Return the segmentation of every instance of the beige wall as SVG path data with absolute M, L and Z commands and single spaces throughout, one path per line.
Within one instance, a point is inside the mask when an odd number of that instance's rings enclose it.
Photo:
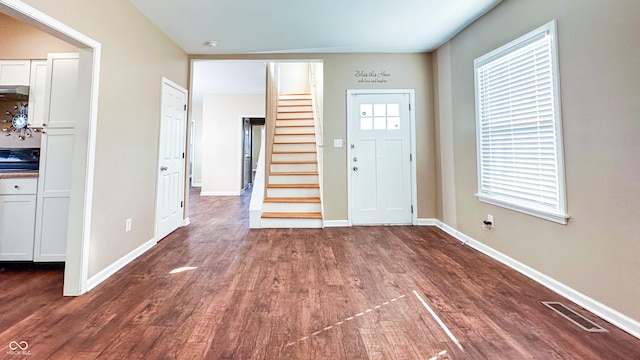
M 265 116 L 265 94 L 211 94 L 204 96 L 202 116 L 202 182 L 201 195 L 240 195 L 242 186 L 242 174 L 243 150 L 242 146 L 243 130 L 242 116 Z
M 484 233 L 484 242 L 489 246 L 635 319 L 640 320 L 638 301 L 640 297 L 640 221 L 640 160 L 640 100 L 640 48 L 637 43 L 640 2 L 633 0 L 536 0 L 507 0 L 450 41 L 450 62 L 438 69 L 440 91 L 450 91 L 453 112 L 450 116 L 440 111 L 440 123 L 449 121 L 453 129 L 452 140 L 440 133 L 440 140 L 445 147 L 452 146 L 455 176 L 455 196 L 442 206 L 456 209 L 457 230 L 481 240 L 480 223 L 489 214 L 494 214 L 496 227 Z M 554 19 L 558 20 L 559 51 L 566 176 L 569 214 L 572 218 L 566 226 L 479 202 L 474 195 L 477 190 L 473 72 L 474 59 Z M 437 54 L 446 56 L 447 48 L 441 48 Z M 450 84 L 447 75 L 446 66 L 451 66 Z M 451 180 L 445 173 L 441 172 L 443 179 Z
M 186 54 L 126 0 L 96 1 L 70 0 L 25 0 L 25 2 L 101 43 L 102 51 L 99 96 L 93 212 L 90 242 L 89 276 L 93 276 L 131 251 L 154 237 L 155 196 L 160 110 L 161 78 L 165 77 L 187 88 L 188 63 Z M 132 231 L 125 233 L 124 229 L 125 219 L 132 218 Z
M 56 52 L 78 52 L 77 48 L 29 25 L 23 23 L 4 14 L 0 13 L 0 32 L 2 39 L 0 42 L 0 59 L 38 59 L 47 60 L 47 53 Z
M 347 198 L 347 179 L 346 146 L 342 148 L 332 148 L 333 139 L 346 139 L 347 128 L 346 123 L 346 89 L 415 89 L 416 101 L 416 124 L 417 154 L 416 153 L 418 200 L 417 209 L 419 218 L 433 218 L 436 214 L 434 136 L 431 54 L 288 54 L 286 55 L 259 55 L 191 56 L 192 59 L 252 59 L 271 60 L 286 59 L 323 60 L 324 84 L 323 115 L 324 155 L 323 203 L 325 210 L 325 220 L 344 220 L 348 219 Z M 358 70 L 367 71 L 385 71 L 391 74 L 386 83 L 361 83 L 355 75 Z
M 191 158 L 193 163 L 192 185 L 200 186 L 202 183 L 202 135 L 203 117 L 202 119 L 203 104 L 201 103 L 193 103 L 191 107 L 191 115 L 193 139 L 193 153 Z

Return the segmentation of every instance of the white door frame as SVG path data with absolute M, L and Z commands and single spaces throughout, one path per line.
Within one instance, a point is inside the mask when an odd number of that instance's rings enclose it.
M 101 51 L 101 44 L 70 27 L 19 0 L 0 0 L 0 12 L 7 14 L 79 48 L 78 93 L 78 118 L 75 126 L 72 185 L 70 199 L 68 231 L 63 293 L 66 296 L 79 296 L 88 290 L 89 243 L 91 228 L 95 157 L 96 129 L 98 113 L 98 97 Z
M 411 217 L 413 226 L 417 224 L 417 185 L 416 152 L 415 127 L 415 89 L 348 89 L 346 101 L 347 103 L 347 139 L 346 143 L 347 151 L 347 162 L 346 160 L 348 179 L 347 197 L 348 207 L 348 226 L 353 226 L 352 219 L 352 197 L 351 188 L 352 184 L 351 157 L 352 159 L 351 142 L 352 137 L 351 130 L 351 123 L 357 119 L 353 119 L 352 110 L 353 111 L 351 98 L 355 95 L 374 95 L 397 94 L 408 94 L 411 108 L 409 112 L 410 130 L 410 147 L 412 156 L 412 160 L 410 164 L 411 172 L 411 198 L 413 209 Z
M 185 118 L 184 125 L 184 133 L 182 150 L 185 155 L 182 159 L 182 173 L 180 198 L 183 204 L 182 211 L 182 221 L 179 227 L 185 226 L 189 224 L 189 220 L 184 218 L 186 206 L 185 195 L 189 175 L 186 170 L 187 159 L 188 135 L 189 121 L 187 111 L 185 108 L 184 113 Z M 161 104 L 160 119 L 161 123 L 164 116 L 164 93 L 165 85 L 170 86 L 185 93 L 185 106 L 189 99 L 189 92 L 183 87 L 163 76 L 161 84 Z M 154 238 L 157 242 L 161 240 L 158 234 L 158 218 L 159 214 L 158 209 L 160 205 L 158 200 L 159 200 L 160 181 L 156 181 L 156 201 L 154 221 Z M 162 122 L 161 124 L 158 136 L 158 160 L 156 168 L 159 172 L 162 153 L 160 147 L 162 143 Z M 158 179 L 158 174 L 156 174 L 156 179 Z

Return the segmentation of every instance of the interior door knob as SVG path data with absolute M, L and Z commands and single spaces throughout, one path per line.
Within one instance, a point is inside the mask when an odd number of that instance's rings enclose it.
M 168 170 L 168 167 L 164 166 L 161 166 L 160 169 L 161 171 L 165 171 Z
M 358 167 L 356 166 L 355 166 L 352 168 L 354 169 L 352 170 L 357 172 L 358 171 Z

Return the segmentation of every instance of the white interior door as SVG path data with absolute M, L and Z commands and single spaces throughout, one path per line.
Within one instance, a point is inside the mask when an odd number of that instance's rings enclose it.
M 349 93 L 349 148 L 350 194 L 351 222 L 355 225 L 395 224 L 412 224 L 411 132 L 410 93 Z
M 166 79 L 163 79 L 162 92 L 161 127 L 159 153 L 157 201 L 156 212 L 156 239 L 160 240 L 172 232 L 183 224 L 184 189 L 185 167 L 186 115 L 187 91 Z

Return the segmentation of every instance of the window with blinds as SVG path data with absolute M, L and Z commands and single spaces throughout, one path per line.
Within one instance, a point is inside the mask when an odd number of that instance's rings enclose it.
M 563 165 L 563 160 L 557 63 L 556 26 L 554 21 L 474 61 L 475 74 L 478 162 L 478 195 L 479 200 L 565 224 L 567 220 Z

